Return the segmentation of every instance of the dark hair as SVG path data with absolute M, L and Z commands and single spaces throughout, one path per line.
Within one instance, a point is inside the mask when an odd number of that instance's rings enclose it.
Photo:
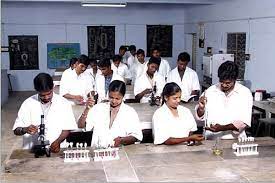
M 123 50 L 127 51 L 127 48 L 125 46 L 121 45 L 119 49 L 119 50 Z
M 53 80 L 51 76 L 49 74 L 45 73 L 39 73 L 34 79 L 33 81 L 35 90 L 38 92 L 43 92 L 48 91 L 53 89 Z
M 119 61 L 117 60 L 121 61 L 122 60 L 122 56 L 118 55 L 116 55 L 113 57 L 113 61 Z
M 79 56 L 78 61 L 80 63 L 84 64 L 86 66 L 90 65 L 89 64 L 89 59 L 87 55 L 82 54 L 82 55 Z
M 109 93 L 112 92 L 118 92 L 123 96 L 125 95 L 126 91 L 126 86 L 124 82 L 119 80 L 115 80 L 111 82 L 109 86 Z
M 145 55 L 145 53 L 143 49 L 138 49 L 136 53 L 137 55 L 141 54 Z
M 98 67 L 111 67 L 111 63 L 109 58 L 105 58 L 105 59 L 99 61 L 98 63 Z
M 136 46 L 134 45 L 130 45 L 129 47 L 129 51 L 136 51 Z
M 153 63 L 158 65 L 159 67 L 161 60 L 162 59 L 154 57 L 150 57 L 148 64 L 152 64 Z
M 165 97 L 169 97 L 176 94 L 177 92 L 181 92 L 181 88 L 174 82 L 169 82 L 171 83 L 167 83 L 164 87 L 162 93 L 162 105 L 163 105 L 165 101 Z
M 179 61 L 189 62 L 190 60 L 190 56 L 187 52 L 183 52 L 179 54 L 178 57 L 178 61 L 181 60 Z
M 152 51 L 152 52 L 156 50 L 156 51 L 160 52 L 160 48 L 157 46 L 155 47 L 153 47 L 151 51 Z
M 70 67 L 77 62 L 78 59 L 74 57 L 70 59 L 70 65 L 69 63 Z
M 218 71 L 218 76 L 220 81 L 227 80 L 237 80 L 239 72 L 238 65 L 235 63 L 231 61 L 227 61 L 223 63 L 219 66 Z
M 97 64 L 97 60 L 94 58 L 90 58 L 89 60 L 89 64 L 94 64 L 92 63 Z

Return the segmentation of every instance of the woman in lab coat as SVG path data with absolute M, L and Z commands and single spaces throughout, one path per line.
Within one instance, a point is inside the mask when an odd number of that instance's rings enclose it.
M 117 80 L 115 80 L 110 83 L 109 90 L 109 103 L 100 103 L 96 105 L 88 112 L 86 120 L 86 130 L 93 130 L 93 134 L 91 146 L 99 148 L 111 146 L 117 147 L 121 145 L 127 145 L 135 143 L 137 141 L 141 141 L 143 136 L 142 133 L 141 126 L 137 112 L 131 107 L 123 103 L 123 98 L 126 91 L 126 86 L 124 82 Z M 85 128 L 85 121 L 81 120 L 80 119 L 78 124 L 79 128 Z
M 153 116 L 153 126 L 154 144 L 164 144 L 169 145 L 178 144 L 183 142 L 198 141 L 202 141 L 204 136 L 197 134 L 193 134 L 191 133 L 197 130 L 197 125 L 192 114 L 190 110 L 184 107 L 179 105 L 181 98 L 181 89 L 176 83 L 172 82 L 166 84 L 163 90 L 162 97 L 163 101 L 163 105 L 157 110 L 155 112 Z

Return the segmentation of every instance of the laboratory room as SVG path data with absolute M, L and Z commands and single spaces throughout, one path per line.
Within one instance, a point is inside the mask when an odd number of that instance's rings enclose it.
M 275 61 L 275 0 L 82 0 L 2 0 L 1 5 L 1 165 L 1 182 L 134 182 L 275 182 Z

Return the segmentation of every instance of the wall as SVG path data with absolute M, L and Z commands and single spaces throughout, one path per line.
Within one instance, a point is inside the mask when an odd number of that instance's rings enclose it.
M 206 53 L 206 47 L 213 47 L 214 52 L 218 52 L 220 48 L 226 49 L 226 40 L 228 32 L 246 32 L 247 37 L 246 46 L 246 53 L 251 54 L 251 60 L 246 62 L 245 80 L 249 80 L 251 83 L 251 90 L 259 89 L 265 89 L 270 92 L 275 91 L 275 85 L 271 78 L 275 79 L 275 74 L 274 70 L 275 66 L 274 58 L 275 58 L 274 46 L 275 38 L 275 0 L 265 0 L 261 1 L 255 0 L 232 0 L 227 2 L 222 2 L 215 5 L 210 5 L 199 7 L 194 7 L 190 8 L 185 11 L 185 32 L 187 33 L 191 32 L 198 33 L 198 23 L 202 21 L 205 25 L 205 48 L 198 48 L 197 59 L 197 68 L 201 68 L 202 56 L 205 51 Z M 200 78 L 202 78 L 202 73 L 199 71 Z
M 125 8 L 103 8 L 81 7 L 79 3 L 63 3 L 31 2 L 27 3 L 13 2 L 2 2 L 2 45 L 8 46 L 8 35 L 38 35 L 39 55 L 39 70 L 17 71 L 9 70 L 9 57 L 8 53 L 1 53 L 1 64 L 2 68 L 8 69 L 11 75 L 11 79 L 13 90 L 18 91 L 29 90 L 33 90 L 32 79 L 40 72 L 46 72 L 53 74 L 54 70 L 47 69 L 47 43 L 80 42 L 81 46 L 81 53 L 87 54 L 87 30 L 86 26 L 91 25 L 116 25 L 116 51 L 123 44 L 134 44 L 139 48 L 143 48 L 146 52 L 146 24 L 166 24 L 173 25 L 173 57 L 168 59 L 171 67 L 175 67 L 178 53 L 184 49 L 184 27 L 183 23 L 184 19 L 183 8 L 175 5 L 169 5 L 169 16 L 167 16 L 167 5 L 154 5 L 130 4 Z

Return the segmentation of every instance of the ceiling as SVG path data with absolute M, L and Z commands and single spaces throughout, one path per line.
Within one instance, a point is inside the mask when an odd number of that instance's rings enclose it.
M 81 2 L 85 1 L 101 3 L 126 3 L 124 2 L 131 4 L 131 3 L 136 4 L 177 4 L 196 5 L 205 5 L 216 4 L 217 2 L 226 1 L 230 1 L 228 0 L 3 0 L 1 1 L 8 2 Z

